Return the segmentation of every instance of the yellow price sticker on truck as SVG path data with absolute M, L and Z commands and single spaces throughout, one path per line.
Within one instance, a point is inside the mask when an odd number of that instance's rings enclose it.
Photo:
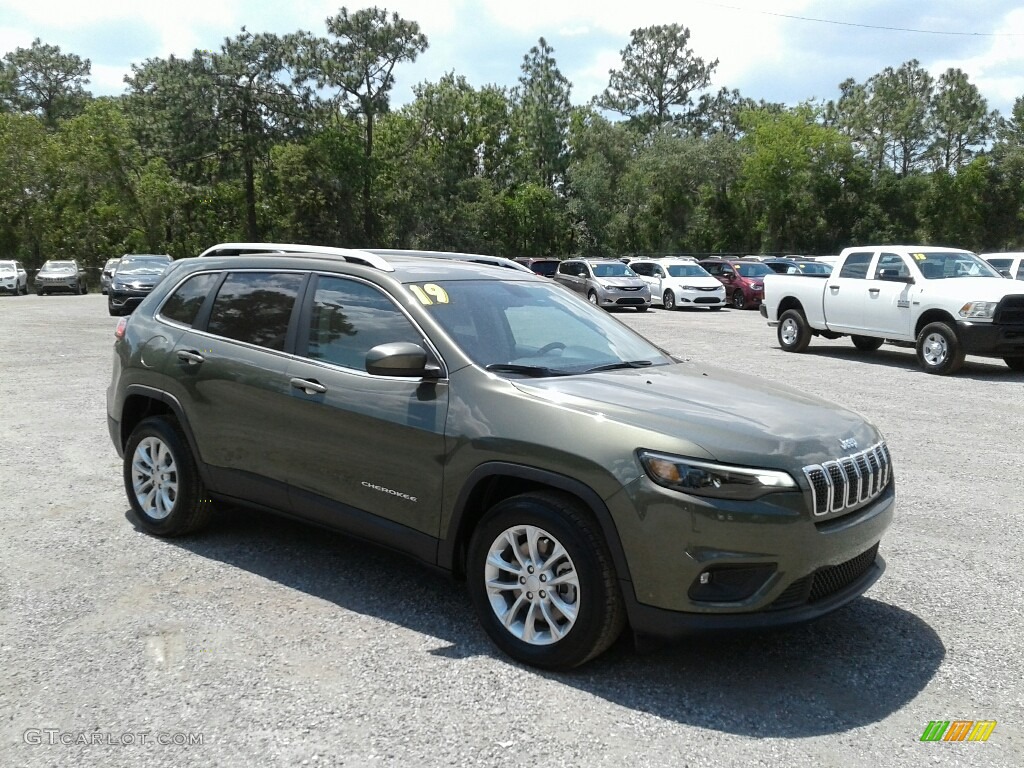
M 423 305 L 429 306 L 435 303 L 442 304 L 449 304 L 449 297 L 447 293 L 441 286 L 431 283 L 421 285 L 414 284 L 409 286 L 410 291 L 416 296 Z
M 923 253 L 913 253 L 912 256 L 916 261 L 923 261 L 926 259 L 926 255 Z

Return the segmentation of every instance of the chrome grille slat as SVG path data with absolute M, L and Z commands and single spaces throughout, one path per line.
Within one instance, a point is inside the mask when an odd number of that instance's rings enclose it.
M 863 451 L 802 468 L 810 486 L 814 516 L 821 516 L 860 506 L 881 494 L 891 480 L 891 455 L 883 441 Z

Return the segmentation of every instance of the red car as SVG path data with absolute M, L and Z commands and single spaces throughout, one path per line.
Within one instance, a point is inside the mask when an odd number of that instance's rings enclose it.
M 699 262 L 709 273 L 724 284 L 726 291 L 726 299 L 730 306 L 737 309 L 756 309 L 764 299 L 764 276 L 772 273 L 771 268 L 761 262 L 738 259 L 704 259 Z

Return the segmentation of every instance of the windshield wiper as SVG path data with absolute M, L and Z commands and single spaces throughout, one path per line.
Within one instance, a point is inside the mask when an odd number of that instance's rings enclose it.
M 653 361 L 647 360 L 634 360 L 632 361 L 624 361 L 597 366 L 587 369 L 584 373 L 604 371 L 631 368 L 641 368 L 653 365 Z
M 570 375 L 570 372 L 541 366 L 537 366 L 510 364 L 491 364 L 484 367 L 486 371 L 505 373 L 519 373 L 533 377 L 540 377 Z

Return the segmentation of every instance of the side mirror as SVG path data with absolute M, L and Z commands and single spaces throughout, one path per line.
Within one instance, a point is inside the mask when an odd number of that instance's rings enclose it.
M 1000 269 L 998 270 L 1001 275 L 1006 278 L 1012 279 L 1012 275 L 1009 269 Z
M 366 353 L 365 365 L 367 372 L 373 375 L 399 377 L 439 378 L 440 371 L 437 367 L 427 364 L 427 353 L 420 345 L 408 342 L 392 342 L 375 346 Z
M 885 281 L 912 284 L 915 282 L 913 277 L 906 274 L 902 274 L 898 269 L 881 269 L 878 274 L 878 279 Z

